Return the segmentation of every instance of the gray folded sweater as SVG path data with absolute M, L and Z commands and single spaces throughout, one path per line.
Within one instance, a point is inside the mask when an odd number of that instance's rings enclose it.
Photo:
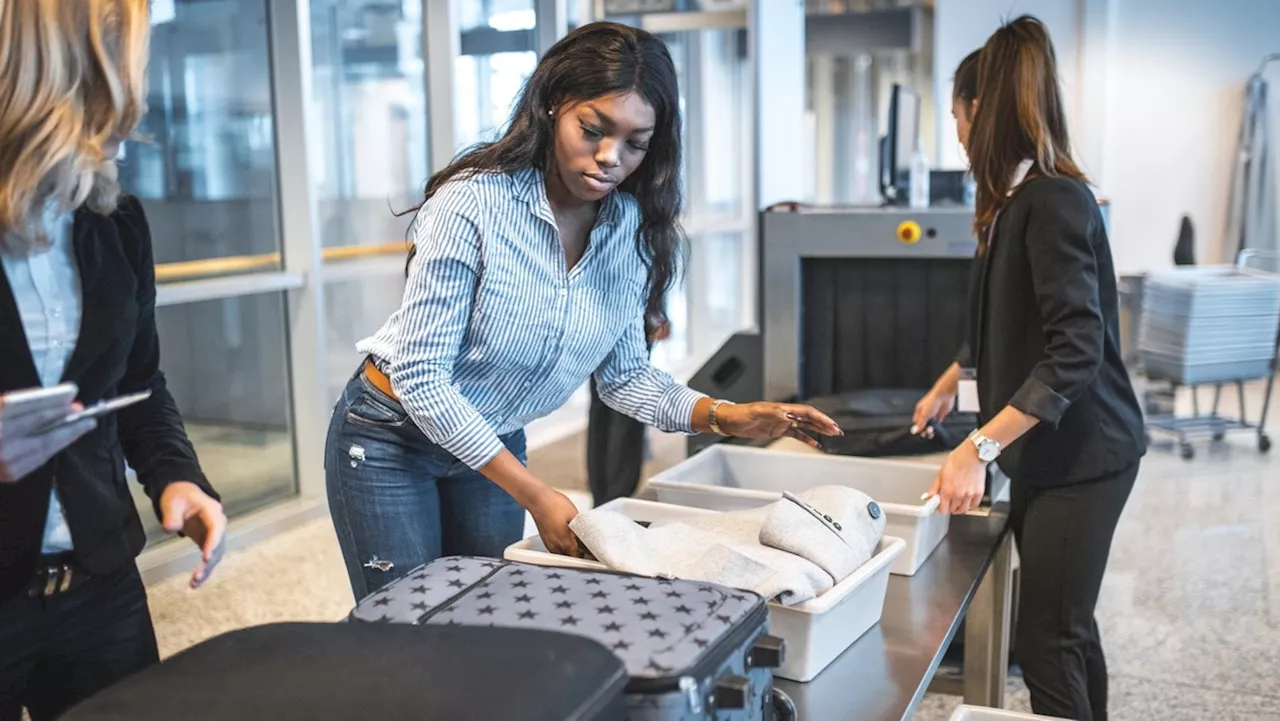
M 598 509 L 581 513 L 570 526 L 593 556 L 614 570 L 648 576 L 667 575 L 751 590 L 787 606 L 819 597 L 870 559 L 883 532 L 884 520 L 878 506 L 866 495 L 848 487 L 834 486 L 809 490 L 755 510 L 707 515 L 643 527 L 617 511 Z

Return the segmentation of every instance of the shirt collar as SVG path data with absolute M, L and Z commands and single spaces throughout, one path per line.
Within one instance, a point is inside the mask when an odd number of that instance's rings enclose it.
M 1014 170 L 1007 195 L 1011 197 L 1014 191 L 1026 178 L 1031 169 L 1034 165 L 1033 159 L 1023 159 Z
M 546 192 L 544 173 L 536 168 L 527 168 L 516 172 L 513 176 L 516 185 L 517 197 L 529 204 L 530 209 L 534 214 L 554 222 L 554 218 Z M 621 205 L 617 196 L 619 192 L 615 189 L 609 192 L 601 201 L 596 225 L 612 225 L 617 223 L 621 216 Z
M 46 201 L 45 206 L 41 214 L 41 224 L 46 236 L 46 242 L 38 246 L 31 247 L 29 251 L 18 255 L 8 250 L 9 244 L 9 233 L 5 233 L 4 242 L 0 242 L 0 256 L 13 257 L 25 257 L 29 255 L 37 255 L 67 242 L 70 238 L 72 221 L 74 213 L 63 210 L 60 203 L 55 198 L 51 198 Z

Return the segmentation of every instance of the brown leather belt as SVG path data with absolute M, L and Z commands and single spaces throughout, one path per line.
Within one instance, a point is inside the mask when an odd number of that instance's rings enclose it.
M 398 399 L 392 387 L 389 377 L 379 369 L 371 359 L 366 359 L 362 371 L 363 376 L 376 388 L 390 398 L 398 402 Z

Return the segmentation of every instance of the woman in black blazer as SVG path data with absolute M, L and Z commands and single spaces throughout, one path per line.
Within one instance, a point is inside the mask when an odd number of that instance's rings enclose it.
M 218 498 L 203 474 L 159 365 L 152 244 L 146 220 L 138 200 L 120 196 L 113 165 L 119 142 L 134 130 L 144 106 L 148 0 L 63 1 L 13 4 L 0 27 L 0 43 L 9 64 L 0 85 L 0 393 L 74 381 L 85 405 L 118 395 L 150 391 L 149 399 L 74 431 L 85 434 L 38 466 L 6 463 L 0 482 L 0 721 L 18 721 L 24 706 L 34 721 L 52 720 L 73 704 L 159 659 L 144 587 L 134 561 L 146 538 L 126 482 L 125 461 L 135 470 L 166 530 L 183 533 L 203 548 L 191 585 L 202 584 L 217 560 L 226 523 Z M 0 445 L 26 441 L 0 427 Z M 97 54 L 110 47 L 111 59 Z
M 1081 171 L 1072 159 L 1050 38 L 1038 20 L 1024 16 L 998 29 L 980 52 L 978 89 L 967 147 L 978 191 L 975 225 L 980 241 L 971 284 L 968 343 L 917 409 L 916 424 L 947 415 L 963 385 L 975 380 L 981 427 L 948 457 L 933 486 L 944 512 L 965 513 L 982 499 L 986 465 L 996 459 L 1013 480 L 1010 522 L 1022 560 L 1016 649 L 1036 714 L 1090 721 L 1107 717 L 1107 673 L 1094 613 L 1113 534 L 1145 453 L 1142 415 L 1120 354 L 1115 270 L 1101 214 Z

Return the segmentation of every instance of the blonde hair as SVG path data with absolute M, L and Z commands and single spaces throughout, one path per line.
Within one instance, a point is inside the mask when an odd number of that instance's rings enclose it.
M 63 213 L 85 206 L 104 215 L 114 210 L 119 196 L 114 155 L 105 149 L 130 136 L 145 112 L 146 70 L 150 29 L 147 0 L 0 0 L 0 234 L 0 246 L 12 252 L 25 252 L 46 242 L 43 213 L 52 204 Z

